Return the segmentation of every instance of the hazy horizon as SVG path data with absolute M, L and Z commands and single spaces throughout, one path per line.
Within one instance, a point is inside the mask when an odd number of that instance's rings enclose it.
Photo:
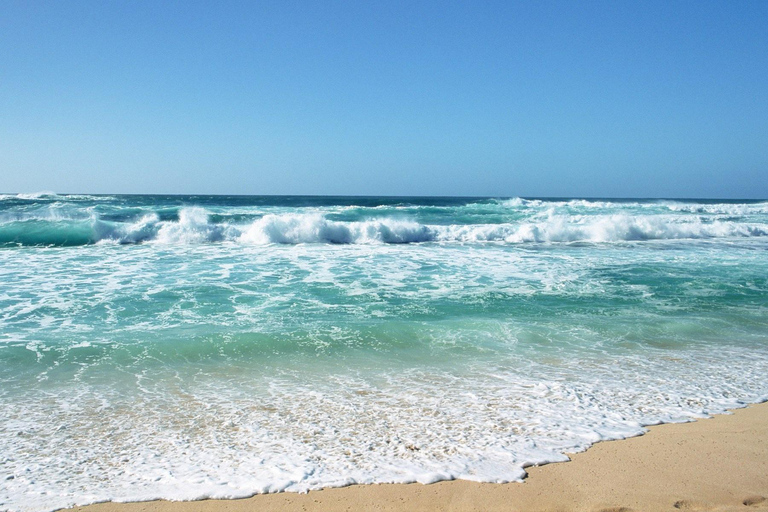
M 63 196 L 74 195 L 107 196 L 140 196 L 217 197 L 300 197 L 355 198 L 370 198 L 389 199 L 414 198 L 493 199 L 511 199 L 516 198 L 538 200 L 593 200 L 597 201 L 606 200 L 630 201 L 635 200 L 668 201 L 726 201 L 731 202 L 744 201 L 755 202 L 768 201 L 768 197 L 715 197 L 651 196 L 647 197 L 619 196 L 550 196 L 496 195 L 460 195 L 456 194 L 436 195 L 424 195 L 402 194 L 397 195 L 383 194 L 379 195 L 363 194 L 256 194 L 222 193 L 207 194 L 201 193 L 164 193 L 160 192 L 140 193 L 100 192 L 96 193 L 84 191 L 71 192 L 59 192 L 48 190 L 42 190 L 33 192 L 0 191 L 0 195 L 10 195 L 30 197 L 39 197 L 49 195 Z

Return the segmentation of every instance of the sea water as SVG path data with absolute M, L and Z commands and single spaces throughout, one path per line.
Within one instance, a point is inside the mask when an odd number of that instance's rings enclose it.
M 227 498 L 371 482 L 433 482 L 452 478 L 501 483 L 523 479 L 527 465 L 556 461 L 595 442 L 642 434 L 644 425 L 701 418 L 768 397 L 768 202 L 750 201 L 327 197 L 105 196 L 38 194 L 0 196 L 0 509 L 43 511 L 106 500 Z

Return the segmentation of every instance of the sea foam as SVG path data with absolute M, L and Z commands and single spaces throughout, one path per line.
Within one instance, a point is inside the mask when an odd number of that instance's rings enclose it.
M 210 213 L 201 208 L 180 208 L 177 220 L 163 220 L 155 213 L 145 214 L 139 218 L 121 222 L 105 221 L 92 212 L 87 220 L 49 209 L 42 212 L 0 214 L 0 245 L 79 245 L 108 241 L 124 244 L 151 242 L 163 244 L 191 244 L 225 242 L 256 244 L 293 244 L 316 243 L 341 244 L 407 244 L 439 241 L 444 243 L 489 242 L 522 243 L 592 242 L 597 243 L 657 240 L 756 237 L 768 236 L 768 223 L 722 219 L 717 216 L 658 214 L 581 214 L 563 215 L 552 208 L 517 222 L 503 222 L 488 224 L 423 224 L 408 218 L 375 216 L 359 221 L 330 220 L 324 213 L 264 214 L 249 224 L 210 221 Z

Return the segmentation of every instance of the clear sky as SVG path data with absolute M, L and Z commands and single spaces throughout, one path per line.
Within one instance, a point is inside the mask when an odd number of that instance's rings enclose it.
M 0 0 L 0 192 L 307 194 L 686 197 L 768 198 L 768 1 L 449 2 L 318 2 L 68 1 Z

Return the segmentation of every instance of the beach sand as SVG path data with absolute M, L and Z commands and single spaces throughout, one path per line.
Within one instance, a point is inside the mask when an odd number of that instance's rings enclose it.
M 192 511 L 228 512 L 251 511 L 358 511 L 366 510 L 473 511 L 511 510 L 520 511 L 631 511 L 720 510 L 735 511 L 768 510 L 768 402 L 692 423 L 653 426 L 646 435 L 625 440 L 598 443 L 583 453 L 571 455 L 573 461 L 528 468 L 529 476 L 524 483 L 484 484 L 462 481 L 443 482 L 429 485 L 413 484 L 366 485 L 316 491 L 306 494 L 284 493 L 258 496 L 239 500 L 210 500 L 194 502 L 172 502 L 160 501 L 125 504 L 106 503 L 72 509 L 85 512 Z

